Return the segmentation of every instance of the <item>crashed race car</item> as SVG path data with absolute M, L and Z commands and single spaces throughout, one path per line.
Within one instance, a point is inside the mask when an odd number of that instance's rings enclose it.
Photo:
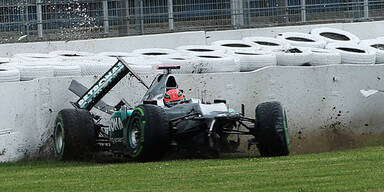
M 76 160 L 89 158 L 97 152 L 106 151 L 112 154 L 130 158 L 142 162 L 159 160 L 168 152 L 183 150 L 198 154 L 216 154 L 227 149 L 236 148 L 240 142 L 240 135 L 250 135 L 249 146 L 255 144 L 262 156 L 288 156 L 290 151 L 288 130 L 285 111 L 279 102 L 267 102 L 259 104 L 255 111 L 255 118 L 249 118 L 244 116 L 244 104 L 241 113 L 229 108 L 225 100 L 217 99 L 210 103 L 195 99 L 187 99 L 179 88 L 175 76 L 171 75 L 171 70 L 177 70 L 181 66 L 158 66 L 158 69 L 163 69 L 165 73 L 157 75 L 149 87 L 129 66 L 127 62 L 118 57 L 117 63 L 113 66 L 89 89 L 73 80 L 69 89 L 81 98 L 73 103 L 74 108 L 61 110 L 57 116 L 53 133 L 55 158 L 61 160 Z M 123 99 L 115 106 L 110 106 L 101 100 L 125 75 L 131 75 L 147 88 L 146 92 L 140 105 L 132 107 Z M 100 117 L 89 111 L 94 107 L 110 115 L 109 125 L 100 124 Z

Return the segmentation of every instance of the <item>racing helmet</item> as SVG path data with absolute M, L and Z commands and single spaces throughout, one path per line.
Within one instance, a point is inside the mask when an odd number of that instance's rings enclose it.
M 184 94 L 183 93 L 183 92 L 178 89 L 171 89 L 169 90 L 165 93 L 165 94 L 163 99 L 164 103 L 169 105 L 170 104 L 176 104 L 180 101 L 183 101 L 185 98 Z

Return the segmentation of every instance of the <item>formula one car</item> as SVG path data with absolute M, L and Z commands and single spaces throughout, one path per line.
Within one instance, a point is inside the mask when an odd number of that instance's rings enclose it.
M 157 75 L 149 87 L 129 66 L 127 62 L 118 57 L 118 61 L 89 89 L 73 80 L 69 89 L 81 98 L 73 104 L 74 108 L 61 110 L 56 119 L 53 136 L 54 140 L 54 151 L 56 159 L 65 160 L 76 160 L 88 158 L 99 151 L 107 151 L 120 156 L 129 157 L 142 162 L 159 160 L 168 152 L 184 150 L 194 153 L 212 153 L 216 154 L 223 150 L 232 149 L 240 144 L 240 135 L 250 135 L 249 146 L 255 144 L 259 150 L 261 156 L 286 156 L 290 152 L 288 131 L 285 112 L 279 102 L 268 102 L 257 105 L 255 113 L 255 119 L 244 116 L 244 105 L 242 105 L 242 112 L 239 113 L 228 107 L 225 100 L 217 99 L 212 103 L 204 102 L 198 99 L 186 99 L 182 90 L 179 89 L 175 76 L 171 75 L 171 70 L 177 70 L 181 66 L 158 66 L 158 69 L 164 69 L 165 73 Z M 135 107 L 131 107 L 123 100 L 113 107 L 100 100 L 127 74 L 134 77 L 147 88 L 141 104 Z M 100 124 L 100 117 L 89 111 L 94 107 L 111 115 L 109 125 Z

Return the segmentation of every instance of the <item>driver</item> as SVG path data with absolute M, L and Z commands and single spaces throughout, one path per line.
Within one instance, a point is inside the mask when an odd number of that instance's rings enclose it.
M 175 105 L 185 100 L 185 96 L 184 96 L 183 92 L 178 89 L 169 89 L 165 94 L 163 99 L 164 103 L 167 107 L 170 107 Z

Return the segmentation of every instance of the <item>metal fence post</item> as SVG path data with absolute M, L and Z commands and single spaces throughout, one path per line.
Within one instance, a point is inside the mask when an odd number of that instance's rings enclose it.
M 135 0 L 134 7 L 135 5 L 135 20 L 136 30 L 138 34 L 144 34 L 144 26 L 143 9 L 144 11 L 143 4 L 143 0 Z
M 173 6 L 173 0 L 168 0 L 168 17 L 169 29 L 170 31 L 174 31 L 174 21 Z
M 305 0 L 301 0 L 301 20 L 303 23 L 306 22 L 306 5 Z
M 246 16 L 247 17 L 246 20 L 246 25 L 249 27 L 251 24 L 251 5 L 250 0 L 246 0 L 246 7 L 247 11 Z
M 231 7 L 231 19 L 232 25 L 235 29 L 240 27 L 244 25 L 244 17 L 243 0 L 232 0 L 230 1 Z
M 242 26 L 244 26 L 244 0 L 238 0 L 238 8 L 239 6 L 238 13 L 239 25 Z
M 364 19 L 369 19 L 369 5 L 368 0 L 364 0 Z
M 109 22 L 108 7 L 108 2 L 107 0 L 103 0 L 103 21 L 104 33 L 107 34 L 109 33 Z
M 42 14 L 42 5 L 41 0 L 37 0 L 36 4 L 37 4 L 36 10 L 37 18 L 37 28 L 38 36 L 39 38 L 43 38 L 43 31 Z
M 129 9 L 129 0 L 122 0 L 120 1 L 121 7 L 121 11 L 118 11 L 119 21 L 120 19 L 121 25 L 118 26 L 118 30 L 120 35 L 126 35 L 128 34 L 130 21 L 129 16 L 130 18 Z
M 25 1 L 25 6 L 24 4 L 25 13 L 24 11 L 25 15 L 25 19 L 26 35 L 30 36 L 29 35 L 29 24 L 30 26 L 29 21 L 29 14 L 28 5 L 28 1 Z
M 231 23 L 234 28 L 237 28 L 237 24 L 236 19 L 237 19 L 236 14 L 237 11 L 236 0 L 230 0 L 231 17 Z
M 278 4 L 277 11 L 278 9 L 277 13 L 278 15 L 277 14 L 277 19 L 278 23 L 289 23 L 288 6 L 288 0 L 277 0 L 277 6 Z

